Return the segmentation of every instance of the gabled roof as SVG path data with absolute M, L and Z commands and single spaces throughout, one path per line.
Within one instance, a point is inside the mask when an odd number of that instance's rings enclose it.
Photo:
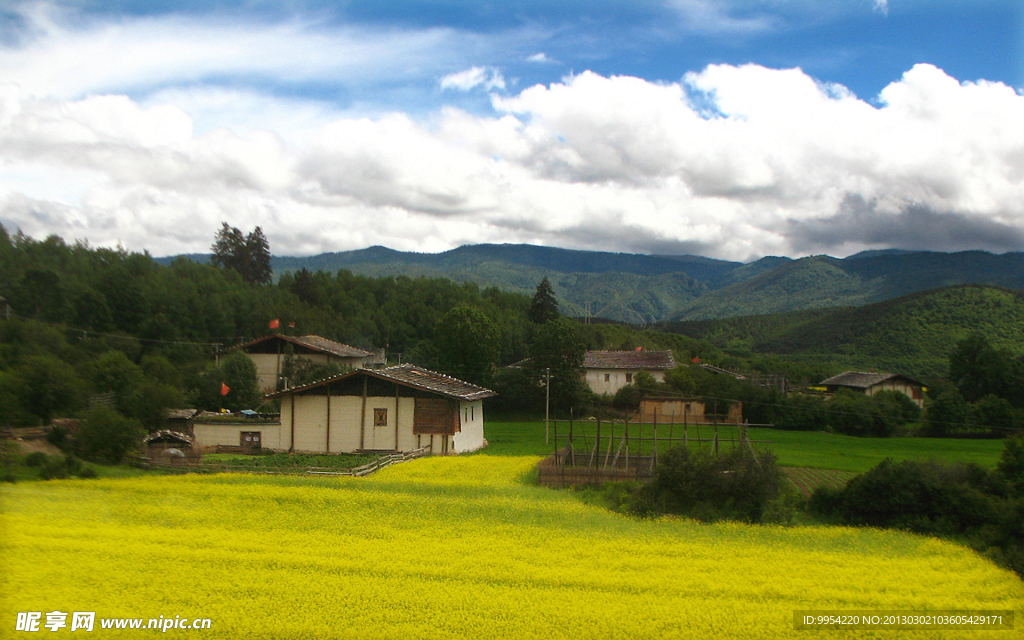
M 882 372 L 874 373 L 857 372 L 849 371 L 829 378 L 818 384 L 825 386 L 837 386 L 861 389 L 866 389 L 892 379 L 899 378 L 916 385 L 924 386 L 924 384 L 901 374 L 885 373 Z
M 404 364 L 376 370 L 358 370 L 290 389 L 267 395 L 266 398 L 278 398 L 297 392 L 313 388 L 351 377 L 364 375 L 395 382 L 404 386 L 447 396 L 453 398 L 468 401 L 474 401 L 497 395 L 493 391 L 443 374 L 410 364 Z
M 675 362 L 671 351 L 586 351 L 584 365 L 586 369 L 670 369 L 676 367 Z
M 374 353 L 314 335 L 300 336 L 289 336 L 281 334 L 273 334 L 227 349 L 226 352 L 240 349 L 244 350 L 256 345 L 275 340 L 282 340 L 321 353 L 348 358 L 360 358 L 371 357 Z

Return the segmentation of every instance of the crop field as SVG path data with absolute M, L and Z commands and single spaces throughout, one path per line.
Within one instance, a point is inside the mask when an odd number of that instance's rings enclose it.
M 869 470 L 885 459 L 926 461 L 932 459 L 948 462 L 975 463 L 989 469 L 995 468 L 1003 449 L 1003 440 L 936 438 L 863 438 L 831 433 L 781 430 L 768 428 L 750 428 L 747 435 L 752 441 L 763 440 L 771 443 L 754 445 L 774 452 L 781 466 L 808 467 L 861 473 Z M 548 455 L 554 451 L 554 444 L 545 444 L 545 429 L 543 421 L 487 422 L 488 455 Z M 691 446 L 707 449 L 712 445 L 706 441 L 714 435 L 713 427 L 689 425 L 687 431 Z M 592 443 L 597 430 L 596 421 L 578 420 L 573 423 L 576 444 Z M 726 440 L 735 438 L 735 426 L 722 424 L 717 429 L 722 449 L 734 446 Z M 682 426 L 661 424 L 658 428 L 659 439 L 670 435 L 677 439 L 682 437 Z M 613 432 L 617 443 L 625 428 L 619 423 L 612 432 L 608 422 L 602 424 L 602 441 Z M 558 445 L 564 445 L 568 423 L 560 422 L 557 427 Z M 644 425 L 642 433 L 645 438 L 653 436 L 652 425 Z M 630 425 L 631 437 L 642 432 L 639 425 Z
M 539 458 L 475 456 L 413 460 L 367 478 L 317 478 L 227 474 L 20 483 L 0 487 L 0 637 L 35 637 L 14 630 L 17 612 L 97 612 L 95 632 L 42 629 L 44 637 L 149 637 L 154 631 L 101 630 L 99 620 L 110 618 L 209 618 L 209 630 L 169 630 L 161 637 L 218 638 L 568 638 L 793 638 L 793 610 L 897 610 L 982 609 L 1013 610 L 1018 621 L 1024 616 L 1024 583 L 1013 574 L 957 544 L 898 532 L 830 527 L 761 527 L 736 524 L 702 525 L 679 519 L 635 520 L 583 503 L 565 493 L 523 484 Z M 961 638 L 979 634 L 960 631 L 825 631 L 826 637 Z M 1019 621 L 1015 630 L 996 633 L 999 638 L 1024 638 Z
M 816 469 L 804 467 L 783 467 L 782 469 L 786 476 L 796 489 L 805 497 L 809 497 L 817 487 L 825 486 L 840 489 L 846 485 L 848 481 L 857 475 L 856 473 L 832 470 Z

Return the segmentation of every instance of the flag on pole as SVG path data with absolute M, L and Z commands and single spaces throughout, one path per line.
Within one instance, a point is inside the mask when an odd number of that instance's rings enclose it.
M 699 357 L 694 357 L 692 360 L 693 363 L 700 363 L 701 361 Z
M 274 319 L 269 322 L 269 328 L 274 329 L 279 328 L 280 326 L 280 320 L 278 319 Z
M 220 392 L 222 396 L 226 396 L 230 391 L 230 387 L 224 383 L 222 381 Z

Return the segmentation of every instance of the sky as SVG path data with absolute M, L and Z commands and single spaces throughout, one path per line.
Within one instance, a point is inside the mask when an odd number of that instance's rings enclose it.
M 465 244 L 520 243 L 628 253 L 691 254 L 746 262 L 767 256 L 848 255 L 867 249 L 1023 251 L 1024 247 L 1024 4 L 1017 0 L 509 0 L 285 1 L 187 0 L 0 0 L 0 223 L 10 232 L 164 255 L 208 252 L 222 221 L 247 232 L 260 225 L 275 255 L 309 255 L 381 245 L 404 251 L 439 252 Z

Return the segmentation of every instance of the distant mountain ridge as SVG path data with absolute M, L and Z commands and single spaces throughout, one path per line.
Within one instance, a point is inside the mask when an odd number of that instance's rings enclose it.
M 990 284 L 1015 289 L 1024 288 L 1024 253 L 993 254 L 979 250 L 954 253 L 896 250 L 870 250 L 842 259 L 822 255 L 796 259 L 772 256 L 747 264 L 689 255 L 649 255 L 575 250 L 522 244 L 467 245 L 437 254 L 404 252 L 377 246 L 359 250 L 304 257 L 274 257 L 271 262 L 276 276 L 301 269 L 332 272 L 342 269 L 368 276 L 438 277 L 531 294 L 542 277 L 549 278 L 566 315 L 603 317 L 636 324 L 673 320 L 679 321 L 756 315 L 869 304 L 928 289 L 961 284 Z M 209 255 L 196 254 L 181 256 L 199 262 L 208 261 Z M 165 264 L 174 258 L 159 258 Z

